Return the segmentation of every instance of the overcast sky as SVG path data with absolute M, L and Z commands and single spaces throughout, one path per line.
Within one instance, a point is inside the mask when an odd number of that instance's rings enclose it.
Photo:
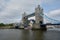
M 0 0 L 0 23 L 9 23 L 20 22 L 21 18 L 23 13 L 26 12 L 28 14 L 30 14 L 34 12 L 35 10 L 35 6 L 36 8 L 38 4 L 39 5 L 44 9 L 44 14 L 45 14 L 50 17 L 56 19 L 60 21 L 60 0 Z M 50 22 L 46 19 L 44 19 L 44 22 Z

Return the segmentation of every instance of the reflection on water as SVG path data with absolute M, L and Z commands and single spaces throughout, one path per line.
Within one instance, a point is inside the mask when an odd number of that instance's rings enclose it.
M 39 30 L 31 31 L 33 30 L 23 30 L 22 33 L 23 31 L 22 36 L 23 34 L 22 39 L 23 40 L 43 40 L 43 32 Z
M 0 40 L 59 40 L 60 38 L 60 31 L 56 31 L 50 30 L 46 31 L 36 30 L 25 30 L 13 29 L 0 29 Z

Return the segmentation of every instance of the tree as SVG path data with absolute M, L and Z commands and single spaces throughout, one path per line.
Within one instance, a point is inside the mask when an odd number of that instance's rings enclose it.
M 0 23 L 0 26 L 5 26 L 5 24 L 4 23 Z

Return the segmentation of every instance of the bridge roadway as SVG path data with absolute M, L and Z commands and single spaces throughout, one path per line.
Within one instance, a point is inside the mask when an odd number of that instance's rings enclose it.
M 48 26 L 53 26 L 60 25 L 60 24 L 40 24 L 41 29 L 42 28 L 46 28 Z
M 60 24 L 39 24 L 42 25 L 60 25 Z
M 51 26 L 49 27 L 53 26 L 60 25 L 60 24 L 40 24 L 41 29 L 42 28 L 46 28 L 47 26 Z

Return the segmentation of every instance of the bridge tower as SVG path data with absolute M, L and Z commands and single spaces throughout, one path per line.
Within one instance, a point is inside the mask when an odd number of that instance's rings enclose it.
M 35 18 L 36 24 L 36 28 L 39 28 L 41 26 L 39 25 L 43 23 L 43 14 L 42 16 L 40 15 L 44 13 L 43 12 L 43 10 L 40 6 L 39 4 L 37 8 L 35 8 Z
M 26 17 L 26 13 L 25 11 L 22 15 L 22 21 L 24 25 L 27 21 L 29 19 Z

